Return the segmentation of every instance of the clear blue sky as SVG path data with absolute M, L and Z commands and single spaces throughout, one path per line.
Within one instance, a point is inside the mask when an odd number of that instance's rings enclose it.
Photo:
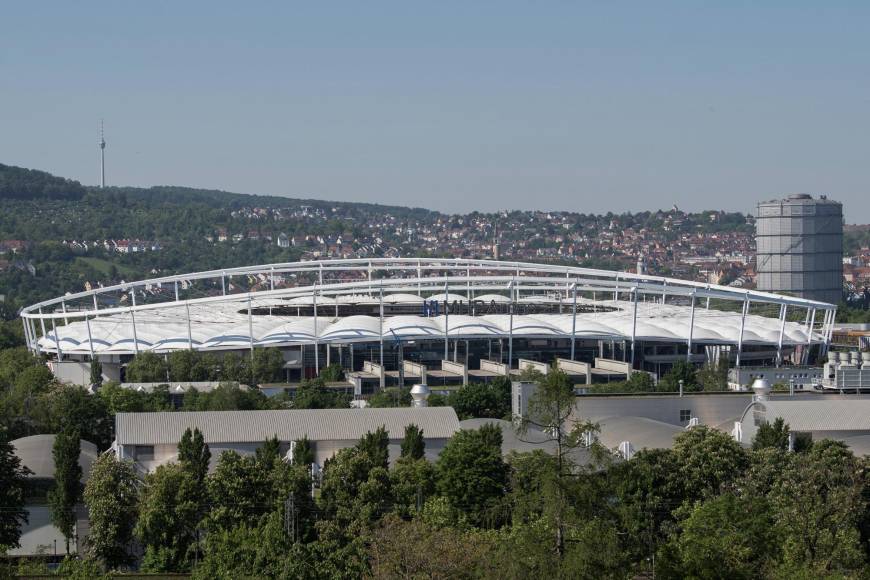
M 376 2 L 9 2 L 0 14 L 0 162 L 42 169 L 91 184 L 98 183 L 98 123 L 106 118 L 108 182 L 117 185 L 179 184 L 246 192 L 421 206 L 456 212 L 510 208 L 561 209 L 598 212 L 680 207 L 751 211 L 758 200 L 798 191 L 826 193 L 844 203 L 848 223 L 870 223 L 870 2 L 615 1 L 585 2 Z

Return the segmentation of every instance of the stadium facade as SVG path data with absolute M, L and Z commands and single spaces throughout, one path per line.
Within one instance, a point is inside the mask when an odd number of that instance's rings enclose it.
M 815 362 L 828 348 L 836 309 L 832 304 L 794 297 L 655 276 L 554 265 L 468 259 L 382 258 L 311 261 L 262 265 L 164 277 L 69 294 L 24 308 L 22 315 L 29 349 L 59 361 L 87 361 L 94 359 L 119 368 L 140 352 L 168 353 L 175 350 L 252 352 L 259 347 L 279 347 L 284 351 L 288 382 L 316 375 L 326 364 L 339 363 L 348 371 L 360 371 L 368 361 L 388 370 L 401 368 L 404 360 L 429 365 L 441 361 L 461 361 L 469 369 L 480 368 L 481 361 L 494 361 L 515 369 L 520 359 L 547 362 L 560 358 L 592 363 L 597 358 L 625 361 L 633 369 L 661 374 L 679 359 L 699 364 L 727 357 L 733 366 Z

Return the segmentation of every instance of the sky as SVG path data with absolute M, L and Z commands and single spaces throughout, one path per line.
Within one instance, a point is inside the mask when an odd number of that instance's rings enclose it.
M 757 202 L 796 192 L 822 193 L 843 202 L 847 223 L 870 223 L 870 43 L 868 2 L 768 1 L 596 1 L 282 2 L 149 2 L 9 2 L 0 17 L 0 163 L 36 168 L 91 184 L 99 183 L 99 121 L 105 119 L 108 185 L 179 185 L 309 198 L 418 206 L 455 213 L 509 209 L 565 210 L 595 213 L 679 208 L 754 211 Z

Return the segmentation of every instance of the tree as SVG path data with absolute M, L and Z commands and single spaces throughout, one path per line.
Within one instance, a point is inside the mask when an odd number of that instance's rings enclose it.
M 196 482 L 204 483 L 208 471 L 211 455 L 208 445 L 204 442 L 204 438 L 201 432 L 197 427 L 192 430 L 188 427 L 184 433 L 178 446 L 178 458 L 182 468 L 190 472 Z
M 691 364 L 682 360 L 678 360 L 672 367 L 661 379 L 658 386 L 658 391 L 669 392 L 675 392 L 679 391 L 679 385 L 682 380 L 685 393 L 699 390 L 695 367 Z
M 373 467 L 381 467 L 385 469 L 389 466 L 389 435 L 383 425 L 373 432 L 369 432 L 362 436 L 357 446 L 360 452 L 367 456 Z
M 138 499 L 138 480 L 132 464 L 126 461 L 118 461 L 112 454 L 101 454 L 93 464 L 89 478 L 84 490 L 83 497 L 89 513 L 90 528 L 87 544 L 88 554 L 102 561 L 110 570 L 129 561 L 128 549 L 135 521 L 134 517 Z
M 723 578 L 746 579 L 765 577 L 779 556 L 777 530 L 768 505 L 763 497 L 741 497 L 728 492 L 696 505 L 681 525 L 682 531 L 672 539 L 670 549 L 665 551 L 663 571 L 673 567 L 675 575 L 690 578 Z
M 26 467 L 21 465 L 20 458 L 15 455 L 14 448 L 8 441 L 6 429 L 0 425 L 0 506 L 4 506 L 0 513 L 0 553 L 6 548 L 19 547 L 19 541 L 22 525 L 28 521 L 28 516 L 24 506 L 27 477 L 32 472 Z
M 252 369 L 255 383 L 266 383 L 275 382 L 283 380 L 283 370 L 285 362 L 280 349 L 276 348 L 260 348 L 253 351 Z
M 412 404 L 412 399 L 409 388 L 401 387 L 388 387 L 372 395 L 368 400 L 368 407 L 375 408 L 387 408 L 408 407 Z
M 70 540 L 75 534 L 76 513 L 75 509 L 81 498 L 82 488 L 82 470 L 79 464 L 80 450 L 80 437 L 78 428 L 73 427 L 64 429 L 56 435 L 53 447 L 53 458 L 55 466 L 54 488 L 49 492 L 52 522 L 60 531 L 64 535 L 66 543 L 66 554 L 70 553 Z
M 152 572 L 189 571 L 195 552 L 202 498 L 197 484 L 192 473 L 185 470 L 178 464 L 160 465 L 154 472 L 146 475 L 140 503 L 139 517 L 136 527 L 136 534 L 146 548 L 142 563 L 143 569 Z
M 268 477 L 254 457 L 250 456 L 243 457 L 234 451 L 223 451 L 213 472 L 208 476 L 207 484 L 211 507 L 208 519 L 209 534 L 216 528 L 229 529 L 239 525 L 255 525 L 260 516 L 268 509 L 269 498 Z
M 396 463 L 390 471 L 391 488 L 394 500 L 394 507 L 393 511 L 403 517 L 407 517 L 419 513 L 428 499 L 435 493 L 435 470 L 433 464 L 424 458 L 415 458 L 408 456 L 402 456 Z
M 722 356 L 717 363 L 713 364 L 709 363 L 705 364 L 697 373 L 697 379 L 704 391 L 724 391 L 728 389 L 728 377 L 729 361 L 728 357 Z
M 683 504 L 685 497 L 683 486 L 674 475 L 678 468 L 673 451 L 657 449 L 653 450 L 641 449 L 631 460 L 614 464 L 607 472 L 608 486 L 614 490 L 614 512 L 625 539 L 624 549 L 632 561 L 653 561 L 661 543 L 675 527 L 673 510 Z
M 343 380 L 344 375 L 344 371 L 340 365 L 336 363 L 332 363 L 321 370 L 319 377 L 326 383 L 333 382 L 339 382 Z
M 410 424 L 405 427 L 404 437 L 401 446 L 401 457 L 407 457 L 411 459 L 420 459 L 424 457 L 425 451 L 425 440 L 423 434 L 423 430 L 414 424 Z
M 789 428 L 781 417 L 777 417 L 773 423 L 763 422 L 758 429 L 752 443 L 752 449 L 757 450 L 767 448 L 772 448 L 784 451 L 788 449 L 789 437 Z
M 464 579 L 491 577 L 496 560 L 496 543 L 494 537 L 478 531 L 435 527 L 416 519 L 408 522 L 394 516 L 387 516 L 372 533 L 370 542 L 371 578 L 378 579 L 409 578 Z M 407 538 L 414 538 L 413 549 L 409 549 Z
M 58 432 L 73 427 L 77 429 L 81 438 L 94 443 L 101 450 L 107 449 L 113 441 L 114 420 L 109 414 L 103 398 L 93 395 L 81 386 L 57 385 L 50 391 L 39 397 L 33 411 L 34 418 L 41 424 L 41 428 L 48 432 Z
M 101 387 L 103 382 L 102 373 L 102 365 L 100 361 L 93 357 L 90 364 L 90 386 L 97 388 Z
M 249 357 L 243 357 L 235 353 L 231 352 L 223 355 L 220 362 L 220 373 L 219 380 L 226 381 L 233 381 L 239 383 L 246 383 L 250 381 L 251 377 L 250 361 Z
M 725 485 L 734 481 L 742 475 L 749 465 L 749 459 L 742 447 L 727 434 L 704 426 L 695 426 L 681 433 L 674 440 L 673 453 L 677 468 L 673 475 L 673 484 L 682 486 L 684 496 L 686 500 L 702 499 L 720 493 Z
M 505 393 L 496 385 L 484 383 L 471 383 L 452 393 L 449 398 L 449 402 L 456 412 L 460 419 L 477 418 L 504 418 L 510 414 L 510 396 L 505 397 Z
M 144 351 L 136 355 L 131 362 L 127 364 L 125 375 L 127 382 L 141 382 L 145 383 L 158 382 L 164 382 L 168 380 L 168 365 L 162 356 L 150 351 Z
M 296 391 L 292 404 L 294 409 L 318 409 L 341 408 L 349 408 L 351 397 L 345 393 L 334 390 L 327 389 L 323 384 L 322 380 L 318 379 L 311 381 L 304 381 Z
M 190 391 L 185 395 L 183 410 L 211 411 L 230 410 L 246 410 L 269 409 L 272 404 L 270 400 L 257 390 L 242 388 L 236 383 L 220 383 L 217 388 L 209 392 L 197 393 Z
M 502 459 L 501 448 L 501 432 L 499 427 L 494 425 L 485 425 L 477 430 L 461 430 L 454 435 L 443 449 L 436 466 L 437 489 L 449 502 L 454 509 L 464 512 L 473 524 L 482 525 L 500 504 L 505 492 L 507 483 L 507 467 Z
M 315 457 L 310 440 L 306 437 L 295 441 L 292 457 L 292 464 L 295 466 L 304 466 L 308 468 L 314 463 Z
M 283 522 L 279 513 L 272 513 L 257 524 L 252 525 L 244 524 L 228 529 L 220 529 L 209 533 L 203 559 L 193 571 L 193 578 L 208 580 L 216 578 L 276 578 L 303 577 L 292 572 L 293 560 L 304 560 L 304 556 L 299 547 L 291 544 L 288 549 L 289 540 L 284 531 Z
M 186 382 L 196 380 L 194 376 L 194 370 L 197 365 L 199 356 L 194 350 L 178 350 L 169 353 L 167 363 L 169 376 L 172 381 Z
M 555 550 L 561 560 L 565 552 L 564 535 L 564 520 L 567 503 L 565 492 L 567 480 L 571 475 L 573 468 L 567 455 L 570 451 L 585 445 L 585 434 L 594 432 L 598 427 L 590 423 L 570 420 L 573 414 L 576 398 L 566 373 L 553 366 L 547 375 L 539 379 L 536 390 L 529 400 L 527 415 L 523 418 L 518 430 L 521 438 L 534 428 L 542 437 L 535 440 L 555 444 L 556 470 L 556 485 L 551 499 L 554 504 L 553 515 L 555 519 Z
M 825 440 L 815 443 L 808 452 L 784 454 L 788 460 L 771 488 L 769 496 L 774 517 L 781 532 L 779 539 L 783 548 L 783 561 L 788 566 L 807 569 L 817 576 L 823 576 L 833 571 L 857 570 L 865 559 L 860 546 L 860 533 L 858 527 L 867 504 L 862 492 L 867 484 L 864 464 L 853 455 L 843 443 Z
M 264 469 L 271 469 L 273 465 L 276 461 L 281 460 L 280 449 L 280 442 L 278 441 L 277 434 L 271 438 L 267 439 L 262 445 L 255 450 L 255 461 Z

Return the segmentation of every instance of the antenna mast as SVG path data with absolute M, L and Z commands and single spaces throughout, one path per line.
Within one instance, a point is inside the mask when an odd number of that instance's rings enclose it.
M 101 157 L 101 172 L 100 187 L 103 188 L 105 187 L 105 161 L 104 152 L 106 145 L 105 139 L 104 138 L 103 121 L 101 118 L 100 131 L 100 142 L 99 142 Z

